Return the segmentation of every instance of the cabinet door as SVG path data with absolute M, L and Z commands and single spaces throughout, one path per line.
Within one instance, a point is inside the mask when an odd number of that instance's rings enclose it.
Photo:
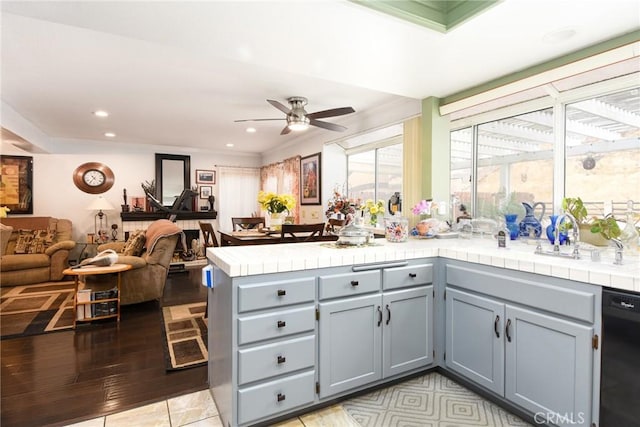
M 320 317 L 319 322 L 319 368 L 320 390 L 319 396 L 323 398 L 382 378 L 381 352 L 382 316 L 381 298 L 380 294 L 352 298 L 319 304 Z
M 485 298 L 449 288 L 446 289 L 446 363 L 447 367 L 500 395 L 504 395 L 504 304 Z
M 593 351 L 591 346 L 592 328 L 537 312 L 507 305 L 506 312 L 508 327 L 505 331 L 506 351 L 506 374 L 505 397 L 532 412 L 559 414 L 553 421 L 562 425 L 590 425 Z
M 385 293 L 383 297 L 384 317 L 383 340 L 383 377 L 387 377 L 427 365 L 433 362 L 433 338 L 432 334 L 433 286 L 427 286 L 414 289 Z

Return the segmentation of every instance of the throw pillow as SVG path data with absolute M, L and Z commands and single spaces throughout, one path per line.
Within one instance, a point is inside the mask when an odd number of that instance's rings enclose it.
M 128 256 L 139 256 L 142 254 L 145 242 L 145 232 L 142 230 L 136 230 L 135 232 L 131 233 L 127 241 L 124 246 L 122 253 Z
M 4 225 L 5 224 L 0 224 L 0 251 L 1 249 L 0 255 L 4 255 L 6 251 L 7 246 L 13 230 L 13 227 Z
M 42 230 L 20 230 L 16 244 L 15 253 L 18 254 L 41 254 L 45 252 L 48 247 L 52 245 L 55 238 L 55 230 L 44 229 Z

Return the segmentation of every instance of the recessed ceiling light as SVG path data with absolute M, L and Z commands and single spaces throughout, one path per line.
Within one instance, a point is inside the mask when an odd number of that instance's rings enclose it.
M 249 133 L 256 133 L 257 130 L 255 128 L 251 127 L 250 127 L 246 129 L 246 132 Z
M 109 115 L 110 114 L 106 111 L 102 110 L 97 110 L 93 112 L 94 115 L 98 117 L 108 117 Z
M 232 148 L 230 147 L 234 147 L 234 144 L 232 143 L 227 143 L 226 146 L 227 147 Z
M 110 138 L 114 138 L 116 135 L 115 133 L 111 132 L 107 132 L 103 135 L 106 137 Z
M 572 28 L 561 28 L 563 29 L 554 30 L 547 33 L 542 36 L 542 41 L 546 43 L 557 43 L 565 41 L 571 38 L 576 35 L 576 30 Z

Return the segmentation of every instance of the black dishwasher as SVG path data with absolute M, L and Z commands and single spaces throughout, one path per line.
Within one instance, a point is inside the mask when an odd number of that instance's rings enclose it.
M 602 296 L 603 305 L 602 316 L 602 336 L 600 406 L 600 427 L 640 427 L 640 294 L 604 288 Z

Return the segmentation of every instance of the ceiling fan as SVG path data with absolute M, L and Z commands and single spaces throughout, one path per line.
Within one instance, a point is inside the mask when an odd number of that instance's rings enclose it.
M 267 100 L 271 105 L 286 114 L 286 118 L 270 119 L 254 119 L 236 120 L 235 122 L 286 120 L 287 124 L 280 134 L 285 135 L 293 131 L 299 131 L 306 130 L 310 125 L 334 131 L 343 131 L 347 129 L 346 127 L 317 119 L 323 118 L 334 117 L 349 114 L 356 111 L 351 107 L 344 107 L 325 110 L 312 113 L 307 113 L 304 108 L 307 103 L 307 99 L 303 97 L 289 97 L 287 100 L 291 107 L 287 107 L 278 101 L 274 100 Z

